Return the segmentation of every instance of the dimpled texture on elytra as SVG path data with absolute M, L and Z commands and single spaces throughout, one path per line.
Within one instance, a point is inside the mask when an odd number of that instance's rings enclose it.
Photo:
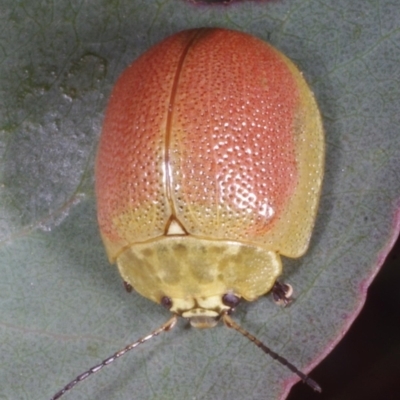
M 271 46 L 251 35 L 220 29 L 199 29 L 179 33 L 165 40 L 145 53 L 122 74 L 113 91 L 106 114 L 96 167 L 96 188 L 100 229 L 111 261 L 127 246 L 164 236 L 171 216 L 177 220 L 188 234 L 211 240 L 227 240 L 250 243 L 293 257 L 301 256 L 307 248 L 316 212 L 323 171 L 323 137 L 321 120 L 314 98 L 302 76 L 293 63 Z

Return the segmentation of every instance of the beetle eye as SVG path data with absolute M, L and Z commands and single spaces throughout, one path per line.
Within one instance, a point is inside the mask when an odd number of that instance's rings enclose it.
M 231 293 L 227 293 L 222 296 L 222 300 L 223 304 L 229 307 L 233 308 L 237 306 L 240 302 L 241 298 Z
M 172 302 L 171 298 L 170 298 L 166 296 L 165 296 L 163 297 L 162 297 L 161 301 L 161 305 L 167 309 L 170 309 L 172 306 Z

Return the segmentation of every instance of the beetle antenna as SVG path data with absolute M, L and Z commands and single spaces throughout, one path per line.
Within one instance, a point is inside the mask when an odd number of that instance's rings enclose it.
M 127 346 L 101 362 L 97 365 L 91 368 L 78 376 L 52 397 L 51 400 L 56 400 L 62 397 L 65 393 L 69 391 L 75 386 L 90 376 L 96 373 L 106 366 L 110 364 L 131 350 L 163 332 L 171 330 L 175 325 L 177 321 L 177 315 L 172 315 L 174 316 L 161 326 L 150 333 L 146 336 L 128 345 Z
M 269 355 L 275 360 L 276 360 L 288 368 L 295 373 L 301 378 L 303 382 L 310 386 L 314 391 L 318 392 L 322 391 L 321 387 L 312 379 L 298 369 L 292 364 L 287 360 L 273 351 L 265 345 L 259 340 L 231 319 L 229 315 L 225 312 L 222 316 L 223 321 L 227 327 L 234 329 L 240 333 L 247 338 L 257 346 L 262 349 L 265 353 Z

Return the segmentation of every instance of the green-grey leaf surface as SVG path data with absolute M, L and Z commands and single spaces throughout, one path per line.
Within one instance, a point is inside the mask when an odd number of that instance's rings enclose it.
M 108 95 L 117 77 L 128 64 L 154 43 L 181 29 L 204 26 L 219 26 L 245 31 L 269 41 L 297 63 L 314 91 L 323 115 L 327 145 L 326 170 L 321 204 L 309 251 L 300 260 L 285 259 L 284 280 L 294 285 L 296 301 L 287 309 L 278 308 L 268 296 L 240 306 L 234 318 L 276 351 L 307 372 L 320 361 L 343 336 L 364 303 L 367 289 L 399 231 L 400 167 L 400 4 L 395 0 L 369 0 L 244 2 L 233 6 L 198 6 L 178 0 L 90 0 L 0 0 L 0 396 L 0 400 L 46 400 L 74 377 L 133 340 L 145 335 L 168 319 L 170 313 L 138 295 L 124 292 L 117 270 L 108 264 L 97 228 L 93 178 L 95 152 Z M 284 399 L 297 378 L 242 337 L 222 326 L 208 331 L 186 329 L 183 320 L 171 333 L 163 334 L 76 387 L 64 399 Z

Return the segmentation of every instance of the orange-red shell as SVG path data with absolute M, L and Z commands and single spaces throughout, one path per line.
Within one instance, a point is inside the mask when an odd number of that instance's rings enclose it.
M 307 248 L 316 212 L 322 178 L 324 150 L 322 126 L 317 106 L 309 88 L 293 63 L 267 43 L 244 33 L 220 29 L 197 29 L 177 33 L 150 49 L 125 70 L 115 85 L 108 107 L 99 148 L 96 169 L 96 189 L 100 230 L 111 260 L 115 261 L 122 250 L 134 244 L 163 236 L 172 217 L 177 220 L 188 234 L 213 240 L 229 240 L 250 243 L 293 257 L 300 256 Z

